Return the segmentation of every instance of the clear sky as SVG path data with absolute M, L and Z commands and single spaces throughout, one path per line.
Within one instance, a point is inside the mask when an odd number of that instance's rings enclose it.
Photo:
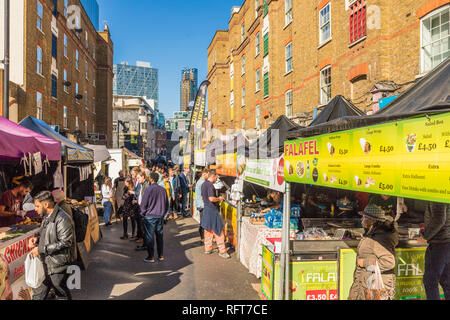
M 166 118 L 172 117 L 173 112 L 180 110 L 180 88 L 181 70 L 185 67 L 193 67 L 199 69 L 199 84 L 207 78 L 207 48 L 216 30 L 221 29 L 228 29 L 228 24 L 233 6 L 240 6 L 245 0 L 176 0 L 172 1 L 160 0 L 98 0 L 100 11 L 100 29 L 103 30 L 103 22 L 107 21 L 114 44 L 114 63 L 120 63 L 126 61 L 133 66 L 137 60 L 150 62 L 153 67 L 159 69 L 159 110 L 164 113 Z

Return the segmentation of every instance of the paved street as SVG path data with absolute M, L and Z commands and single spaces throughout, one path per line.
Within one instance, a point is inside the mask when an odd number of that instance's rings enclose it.
M 211 256 L 205 255 L 199 239 L 197 222 L 191 218 L 170 222 L 164 227 L 165 252 L 164 250 L 165 261 L 152 264 L 147 264 L 142 261 L 146 256 L 146 252 L 135 252 L 135 242 L 120 239 L 122 228 L 121 223 L 115 223 L 112 227 L 106 228 L 102 226 L 103 239 L 98 243 L 90 254 L 90 264 L 87 271 L 82 271 L 82 290 L 73 290 L 73 299 L 78 300 L 82 299 L 97 300 L 111 299 L 128 300 L 141 300 L 145 299 L 168 300 L 259 300 L 258 294 L 260 283 L 236 258 L 236 254 L 230 250 L 232 258 L 228 260 L 221 259 L 217 254 Z

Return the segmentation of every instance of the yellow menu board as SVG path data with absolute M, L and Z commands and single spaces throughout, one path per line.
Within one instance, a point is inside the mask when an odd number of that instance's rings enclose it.
M 284 150 L 285 158 L 285 177 L 286 181 L 373 193 L 386 194 L 432 201 L 450 203 L 450 113 L 437 115 L 371 126 L 285 142 Z
M 226 153 L 228 154 L 217 155 L 216 158 L 216 166 L 217 166 L 216 170 L 219 175 L 237 177 L 237 153 Z

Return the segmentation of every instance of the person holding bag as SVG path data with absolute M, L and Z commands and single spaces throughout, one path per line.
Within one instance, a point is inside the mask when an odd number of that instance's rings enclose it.
M 47 298 L 51 288 L 53 288 L 58 298 L 62 300 L 72 300 L 70 291 L 67 286 L 67 280 L 69 276 L 67 269 L 75 260 L 76 245 L 74 235 L 74 225 L 68 214 L 61 210 L 54 200 L 51 192 L 45 191 L 38 194 L 35 198 L 36 211 L 40 214 L 43 219 L 39 233 L 39 236 L 31 238 L 29 245 L 32 250 L 30 253 L 34 258 L 39 257 L 43 263 L 46 277 L 42 284 L 37 288 L 33 289 L 33 300 L 44 300 Z
M 396 279 L 394 270 L 395 268 L 395 249 L 399 241 L 398 228 L 397 224 L 391 216 L 386 215 L 382 209 L 370 203 L 360 214 L 362 215 L 362 222 L 365 232 L 357 248 L 357 263 L 354 275 L 354 281 L 349 294 L 348 300 L 393 300 L 395 296 Z
M 123 203 L 122 207 L 123 221 L 123 235 L 120 239 L 124 240 L 128 238 L 128 219 L 130 219 L 132 230 L 132 237 L 136 237 L 136 221 L 134 217 L 136 209 L 137 204 L 133 204 L 133 201 L 137 201 L 136 200 L 133 190 L 133 182 L 131 177 L 125 180 L 125 188 L 123 192 Z

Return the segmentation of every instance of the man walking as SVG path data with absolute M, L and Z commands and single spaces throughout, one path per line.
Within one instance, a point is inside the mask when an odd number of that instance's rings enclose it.
M 33 300 L 45 300 L 47 297 L 51 288 L 53 287 L 58 298 L 62 300 L 71 300 L 71 293 L 67 286 L 67 280 L 69 276 L 67 273 L 67 267 L 75 261 L 76 247 L 74 233 L 74 226 L 72 221 L 68 214 L 63 211 L 54 201 L 52 194 L 48 191 L 43 191 L 35 197 L 35 203 L 36 211 L 44 218 L 40 228 L 39 237 L 34 237 L 30 241 L 31 254 L 35 257 L 39 257 L 43 261 L 46 278 L 40 287 L 33 289 Z
M 187 202 L 189 194 L 189 190 L 190 186 L 187 176 L 188 178 L 190 170 L 189 168 L 185 168 L 183 172 L 181 173 L 179 177 L 180 185 L 180 189 L 181 193 L 180 194 L 181 208 L 181 212 L 183 217 L 188 217 L 189 215 L 186 211 Z
M 219 256 L 225 259 L 229 259 L 231 257 L 227 252 L 225 244 L 224 228 L 224 224 L 223 222 L 216 204 L 224 200 L 223 197 L 216 197 L 214 184 L 217 180 L 218 176 L 215 170 L 211 170 L 208 175 L 208 179 L 202 184 L 202 196 L 204 204 L 204 210 L 201 222 L 201 226 L 204 230 L 204 234 L 205 254 L 213 254 L 213 239 L 214 237 L 219 250 Z
M 164 260 L 163 251 L 163 236 L 164 216 L 168 209 L 168 199 L 166 190 L 157 184 L 159 176 L 155 171 L 150 174 L 150 181 L 151 185 L 146 189 L 142 198 L 141 209 L 141 214 L 143 218 L 143 226 L 145 243 L 148 253 L 148 257 L 143 261 L 147 263 L 155 263 L 154 254 L 154 249 L 155 237 L 157 248 L 158 260 L 162 261 Z
M 137 229 L 137 239 L 138 237 L 137 243 L 144 243 L 145 241 L 145 236 L 143 228 L 143 222 L 140 213 L 142 211 L 142 207 L 141 207 L 143 196 L 146 190 L 150 184 L 148 180 L 148 176 L 142 172 L 138 172 L 137 177 L 138 186 L 135 190 L 135 195 L 137 199 L 137 203 L 140 207 L 137 207 L 137 211 L 134 217 L 136 219 Z M 141 251 L 146 250 L 145 244 L 139 246 L 139 244 L 136 248 L 137 251 Z
M 440 300 L 439 283 L 442 286 L 446 300 L 450 300 L 450 205 L 448 204 L 431 202 L 427 204 L 425 215 L 425 225 L 424 238 L 429 244 L 425 256 L 425 269 L 423 281 L 426 292 L 427 300 Z
M 201 221 L 203 214 L 204 207 L 204 203 L 202 199 L 202 186 L 204 182 L 208 179 L 209 171 L 210 173 L 209 169 L 204 169 L 200 178 L 197 182 L 195 189 L 195 205 L 198 212 L 199 212 L 200 220 L 199 232 L 202 243 L 204 240 L 204 231 L 201 225 Z

